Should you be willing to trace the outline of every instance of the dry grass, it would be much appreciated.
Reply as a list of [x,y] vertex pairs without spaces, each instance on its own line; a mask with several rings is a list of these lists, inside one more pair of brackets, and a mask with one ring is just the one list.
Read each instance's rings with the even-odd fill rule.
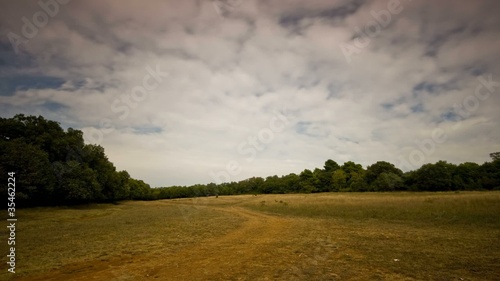
[[[78,208],[39,208],[18,211],[18,277],[35,278],[41,273],[57,268],[67,268],[65,274],[53,279],[62,280],[85,276],[100,278],[123,274],[132,280],[149,278],[150,274],[160,280],[454,280],[500,280],[500,192],[464,192],[460,193],[390,193],[376,194],[348,193],[297,195],[228,196],[148,202],[128,202],[117,205],[103,205]],[[117,264],[112,275],[105,265],[97,272],[87,264]],[[3,265],[0,279],[12,278]],[[140,261],[156,259],[146,270]],[[7,245],[3,242],[0,248],[5,254]],[[6,237],[7,231],[1,230],[2,237]]]
[[346,220],[366,220],[373,219],[388,222],[408,223],[414,225],[476,225],[482,227],[499,227],[500,197],[500,192],[483,193],[479,192],[464,192],[460,193],[346,193],[334,194],[328,193],[305,195],[272,195],[259,200],[245,202],[245,206],[255,210],[284,215],[317,218],[332,218]]
[[303,219],[305,228],[299,229],[293,234],[296,243],[301,245],[305,255],[313,257],[306,264],[310,271],[307,277],[318,280],[328,280],[328,271],[334,269],[339,279],[372,280],[500,280],[500,192],[466,192],[459,193],[375,193],[292,195],[272,195],[244,203],[249,208],[272,214]]
[[[72,208],[41,208],[18,210],[18,217],[16,239],[17,258],[16,275],[21,276],[42,272],[65,265],[89,260],[106,261],[121,257],[133,257],[160,253],[173,254],[182,249],[212,236],[219,236],[231,229],[237,228],[242,221],[239,217],[224,212],[216,211],[205,212],[203,207],[192,204],[179,206],[157,202],[127,202],[117,205],[95,205]],[[11,278],[13,274],[9,273],[4,265],[0,274],[0,280]],[[7,243],[1,243],[1,253],[7,253]],[[2,237],[7,237],[7,232],[2,229]]]

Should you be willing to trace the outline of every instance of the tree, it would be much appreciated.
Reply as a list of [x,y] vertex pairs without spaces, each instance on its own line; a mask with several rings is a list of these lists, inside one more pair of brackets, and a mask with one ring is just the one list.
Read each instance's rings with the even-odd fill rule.
[[486,162],[480,166],[481,181],[482,188],[490,190],[495,189],[500,189],[500,160],[495,160],[491,162]]
[[131,177],[127,171],[121,171],[117,173],[116,172],[118,184],[116,188],[115,189],[114,200],[123,200],[129,198],[130,194],[130,185],[129,185]]
[[497,161],[500,160],[500,152],[493,152],[495,153],[490,153],[490,157],[491,157],[493,161]]
[[328,172],[332,172],[332,173],[336,170],[340,168],[340,165],[336,164],[338,163],[334,161],[330,159],[326,161],[324,165],[324,171]]
[[267,177],[263,184],[261,186],[261,193],[269,194],[274,193],[274,194],[279,193],[284,193],[284,187],[281,183],[280,178],[279,180],[278,176],[274,175],[275,176],[271,176]]
[[404,186],[404,182],[400,176],[394,173],[390,172],[382,172],[382,173],[378,175],[377,179],[371,183],[371,187],[373,191],[393,191],[402,190]]
[[320,182],[320,186],[318,188],[319,191],[323,192],[332,191],[332,183],[331,181],[333,173],[341,167],[334,161],[330,159],[325,162],[323,170],[317,169],[315,169],[315,173]]
[[368,185],[366,184],[365,177],[365,172],[364,170],[360,170],[357,172],[351,172],[350,177],[347,184],[348,184],[350,190],[358,192],[363,191],[368,191]]
[[443,191],[452,190],[453,184],[453,175],[455,171],[455,165],[447,163],[446,161],[439,161],[434,164],[426,164],[424,165],[413,173],[413,184],[418,190],[433,191]]
[[301,192],[307,193],[316,192],[317,190],[317,186],[319,185],[319,181],[309,169],[305,169],[299,176],[300,180]]
[[[37,201],[41,205],[48,204],[52,199],[52,195],[55,187],[56,179],[54,174],[46,152],[33,145],[25,143],[20,139],[15,139],[10,141],[0,140],[0,166],[1,178],[4,178],[8,172],[15,172],[16,176],[16,197],[22,205],[31,204]],[[6,189],[7,185],[1,185]],[[2,190],[3,194],[7,193]],[[4,182],[7,182],[6,177]]]
[[348,176],[349,177],[354,172],[358,173],[364,170],[361,164],[357,164],[351,161],[348,161],[344,163],[341,168]]
[[151,199],[151,197],[150,186],[142,181],[143,180],[138,180],[131,178],[129,180],[130,191],[129,195],[129,199],[136,200],[146,200]]
[[392,173],[400,177],[403,175],[403,172],[392,164],[388,162],[383,161],[379,161],[374,164],[367,167],[366,174],[366,180],[368,184],[372,184],[379,176],[380,174],[385,173]]
[[457,166],[453,175],[453,181],[454,189],[459,190],[472,190],[481,188],[480,180],[481,180],[480,166],[476,163],[466,162],[467,163],[462,163]]
[[264,180],[262,177],[253,177],[246,180],[245,180],[248,186],[248,188],[246,189],[239,189],[242,190],[238,193],[240,194],[249,193],[258,193],[261,189],[262,184],[263,186]]
[[365,171],[362,166],[351,161],[346,161],[341,167],[341,171],[342,169],[345,173],[346,177],[346,184],[348,188],[352,191],[364,191],[366,190],[366,186],[360,181],[363,180],[364,182],[364,175]]
[[287,192],[296,193],[300,192],[301,187],[300,182],[300,177],[294,173],[292,173],[288,175],[282,177],[282,180],[284,184],[287,188]]
[[331,191],[331,177],[332,173],[327,171],[316,168],[313,172],[314,179],[314,183],[316,188],[318,192],[324,192]]
[[61,145],[61,141],[65,138],[65,133],[58,123],[54,121],[47,120],[41,116],[26,116],[22,114],[19,114],[10,119],[0,118],[0,131],[2,131],[2,137],[5,140],[13,140],[18,139],[27,144],[29,144],[39,148],[47,153],[50,162],[57,161],[61,156],[61,151],[65,149]]
[[341,169],[339,169],[335,171],[332,176],[332,187],[333,191],[344,191],[347,187],[347,174]]
[[134,182],[126,171],[117,172],[113,164],[107,158],[102,147],[94,145],[85,145],[82,132],[71,128],[64,132],[58,122],[47,120],[40,116],[27,116],[19,114],[11,118],[0,118],[0,171],[3,178],[7,172],[16,172],[17,190],[17,197],[21,203],[35,205],[58,204],[69,204],[85,202],[95,202],[105,200],[112,201],[130,198],[131,182],[134,187],[136,193],[134,197],[144,195],[148,186],[140,182]]
[[120,176],[116,170],[115,166],[110,162],[105,154],[103,146],[97,145],[85,145],[83,153],[83,162],[85,162],[87,166],[94,170],[99,172],[97,176],[97,180],[100,185],[102,189],[102,199],[106,201],[113,201],[118,200],[123,197],[123,186],[120,185],[127,181],[124,179],[125,175]]
[[75,161],[68,161],[66,164],[69,168],[63,170],[61,174],[62,175],[59,187],[56,191],[56,195],[60,201],[58,202],[74,203],[86,203],[93,202],[96,198],[100,196],[101,188],[97,180],[97,173],[93,170]]

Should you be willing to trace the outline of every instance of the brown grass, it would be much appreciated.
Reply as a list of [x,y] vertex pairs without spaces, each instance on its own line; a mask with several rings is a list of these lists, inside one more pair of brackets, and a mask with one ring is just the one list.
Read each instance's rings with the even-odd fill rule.
[[[43,208],[19,210],[17,278],[23,280],[146,280],[152,278],[159,280],[500,280],[500,192],[466,192],[462,193],[389,193],[375,194],[349,193],[293,195],[228,196],[148,202],[127,202],[117,205],[103,205],[78,208]],[[5,264],[0,275],[0,279],[12,279],[15,275],[6,273]],[[5,253],[8,247],[3,242],[1,250]],[[8,233],[3,229],[2,238]]]

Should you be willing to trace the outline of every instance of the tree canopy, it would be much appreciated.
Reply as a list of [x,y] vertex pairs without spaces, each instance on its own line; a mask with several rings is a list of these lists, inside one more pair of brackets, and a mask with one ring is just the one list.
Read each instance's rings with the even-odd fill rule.
[[69,128],[66,132],[60,127],[59,123],[45,119],[41,116],[27,116],[20,114],[10,118],[0,118],[0,171],[3,179],[10,172],[14,172],[16,176],[16,202],[21,205],[51,205],[72,204],[96,202],[107,202],[126,199],[148,199],[150,195],[150,187],[146,183],[131,178],[126,171],[117,171],[115,167],[106,156],[103,147],[84,143],[82,131]]
[[[365,169],[361,165],[351,161],[345,162],[342,166],[330,159],[326,161],[322,169],[317,168],[313,170],[306,169],[298,175],[292,174],[281,176],[270,176],[266,178],[255,177],[238,182],[223,183],[218,185],[219,195],[271,193],[303,193],[326,192],[363,192],[367,191],[378,192],[403,191],[430,191],[485,190],[500,189],[500,160],[494,159],[481,165],[474,163],[468,162],[457,165],[442,161],[426,164],[416,170],[404,173],[394,165],[385,161],[379,161]],[[156,198],[170,198],[206,196],[211,194],[204,192],[204,184],[184,187],[180,186],[159,188],[154,190]]]

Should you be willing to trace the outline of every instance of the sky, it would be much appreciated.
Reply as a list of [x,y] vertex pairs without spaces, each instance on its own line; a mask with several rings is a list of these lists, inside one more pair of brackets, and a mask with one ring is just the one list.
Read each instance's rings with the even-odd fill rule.
[[495,0],[459,1],[335,0],[234,0],[132,1],[72,0],[10,1],[0,0],[0,116],[10,118],[16,114],[37,115],[60,122],[62,127],[83,130],[86,143],[102,145],[109,159],[120,170],[127,170],[132,177],[144,180],[153,187],[242,180],[254,176],[284,175],[322,166],[328,158],[342,164],[351,160],[366,167],[378,161],[389,161],[405,171],[418,169],[423,164],[443,160],[453,163],[490,161],[489,154],[500,150],[500,2]]

